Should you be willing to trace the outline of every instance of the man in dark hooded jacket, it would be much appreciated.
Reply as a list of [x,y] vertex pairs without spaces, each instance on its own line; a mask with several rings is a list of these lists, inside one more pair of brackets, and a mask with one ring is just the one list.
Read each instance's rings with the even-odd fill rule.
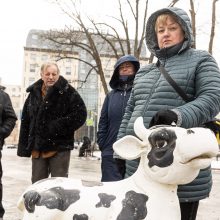
[[111,79],[109,84],[112,89],[107,95],[104,101],[99,122],[98,129],[97,138],[97,142],[101,151],[102,160],[101,165],[102,177],[101,181],[115,181],[120,180],[124,178],[125,168],[125,161],[120,159],[113,159],[113,144],[116,140],[121,121],[124,114],[126,105],[129,98],[133,83],[134,77],[140,66],[139,62],[133,55],[127,55],[120,58],[116,63],[114,67],[114,71]]
[[2,180],[1,182],[3,172],[2,168],[1,159],[2,155],[1,151],[4,143],[4,139],[10,135],[15,125],[17,118],[13,108],[12,105],[9,95],[3,91],[5,88],[1,86],[0,87],[0,220],[3,219],[3,214],[4,216],[5,211],[2,204],[2,196],[3,192],[2,185]]

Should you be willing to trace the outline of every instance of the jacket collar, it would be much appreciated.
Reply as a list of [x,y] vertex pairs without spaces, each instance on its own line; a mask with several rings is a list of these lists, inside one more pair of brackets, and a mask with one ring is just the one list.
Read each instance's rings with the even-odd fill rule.
[[[57,90],[61,93],[66,92],[69,87],[68,81],[62,76],[60,75],[58,80],[57,81],[49,90]],[[44,80],[40,79],[39,80],[35,82],[35,83],[28,87],[26,91],[29,92],[34,91],[38,90],[36,91],[41,91],[42,85],[43,85],[43,81]]]

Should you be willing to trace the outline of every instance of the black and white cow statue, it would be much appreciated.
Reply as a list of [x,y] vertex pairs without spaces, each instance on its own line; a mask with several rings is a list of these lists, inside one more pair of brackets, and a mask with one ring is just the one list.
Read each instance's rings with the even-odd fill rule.
[[212,157],[216,155],[218,151],[218,144],[214,134],[209,129],[201,128],[196,128],[186,129],[178,127],[168,126],[159,126],[148,129],[144,128],[143,120],[140,116],[136,121],[134,125],[134,130],[137,136],[126,136],[115,143],[113,147],[117,154],[126,159],[131,160],[140,157],[140,163],[137,171],[130,178],[115,182],[106,182],[94,184],[84,181],[68,178],[50,178],[39,181],[29,187],[23,194],[18,202],[18,208],[24,213],[23,220],[145,220],[156,220],[160,219],[167,220],[180,220],[180,211],[177,193],[177,185],[191,182],[198,174],[200,169],[205,168],[210,165]]

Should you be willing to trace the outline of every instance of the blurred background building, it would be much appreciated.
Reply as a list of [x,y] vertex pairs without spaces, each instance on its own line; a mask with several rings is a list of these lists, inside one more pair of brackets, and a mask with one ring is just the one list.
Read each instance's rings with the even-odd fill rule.
[[[20,119],[24,102],[28,94],[26,92],[27,87],[29,86],[40,78],[40,68],[42,64],[48,61],[56,61],[60,68],[61,73],[78,92],[82,97],[87,107],[88,113],[87,121],[75,134],[75,141],[82,141],[83,136],[88,136],[92,142],[96,142],[96,138],[97,126],[102,105],[105,97],[105,93],[99,76],[95,71],[91,71],[91,67],[80,60],[85,60],[89,63],[95,62],[87,52],[76,47],[72,48],[68,47],[62,48],[54,43],[47,40],[43,40],[41,36],[46,31],[40,30],[30,30],[27,37],[24,49],[22,84],[17,86],[3,85],[6,87],[6,91],[10,96],[12,100],[13,106],[19,119],[15,128],[12,134],[6,141],[9,144],[16,144],[18,139]],[[117,59],[112,53],[108,52],[112,49],[102,44],[102,48],[101,59],[107,84],[108,84],[113,72],[114,65]],[[142,54],[144,58],[140,60],[141,64],[143,65],[147,63],[146,55],[146,49],[143,48]],[[60,59],[60,54],[65,52],[65,57],[69,57],[71,58]],[[98,36],[96,39],[98,45],[98,43],[103,40]],[[81,38],[82,42],[86,43],[86,39]]]

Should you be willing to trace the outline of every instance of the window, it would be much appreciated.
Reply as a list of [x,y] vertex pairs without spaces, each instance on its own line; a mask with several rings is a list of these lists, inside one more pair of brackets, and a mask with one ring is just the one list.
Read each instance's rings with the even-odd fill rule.
[[37,65],[33,64],[30,64],[30,72],[35,72],[35,66]]
[[47,45],[43,45],[42,48],[44,49],[48,49],[48,46]]
[[71,75],[71,67],[66,67],[66,75]]
[[33,48],[37,48],[37,45],[32,43],[31,46]]
[[31,53],[30,55],[30,59],[33,61],[36,61],[36,54]]
[[38,39],[38,35],[36,34],[32,34],[32,39],[38,40],[36,39]]
[[43,54],[41,58],[42,61],[46,61],[48,58],[49,57],[45,54]]

